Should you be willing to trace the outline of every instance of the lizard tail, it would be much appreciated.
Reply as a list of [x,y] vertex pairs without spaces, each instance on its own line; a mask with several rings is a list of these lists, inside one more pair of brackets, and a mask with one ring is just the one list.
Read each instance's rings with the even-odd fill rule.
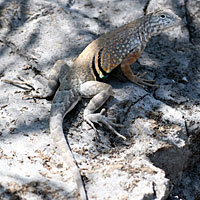
[[81,200],[88,200],[88,198],[86,190],[80,173],[79,168],[72,153],[71,149],[68,142],[65,138],[62,126],[63,122],[63,119],[66,113],[68,113],[74,107],[79,100],[78,98],[74,103],[73,107],[72,106],[68,109],[65,109],[66,105],[62,104],[59,103],[61,102],[55,103],[58,101],[53,102],[51,110],[50,123],[50,131],[53,141],[57,148],[57,152],[62,156],[63,160],[65,160],[68,166],[69,166],[77,185],[81,198]]

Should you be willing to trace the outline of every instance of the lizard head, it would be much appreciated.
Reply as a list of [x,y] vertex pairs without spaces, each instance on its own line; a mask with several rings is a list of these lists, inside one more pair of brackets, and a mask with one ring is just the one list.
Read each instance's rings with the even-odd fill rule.
[[161,10],[157,10],[154,12],[149,14],[150,17],[149,22],[151,29],[151,35],[154,36],[160,33],[165,30],[176,26],[181,25],[182,21],[180,17],[179,17],[174,13],[171,10],[167,9],[159,9]]

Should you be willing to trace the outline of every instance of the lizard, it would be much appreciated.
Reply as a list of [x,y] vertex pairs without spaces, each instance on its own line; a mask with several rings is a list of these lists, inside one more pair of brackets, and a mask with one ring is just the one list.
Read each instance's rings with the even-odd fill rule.
[[[95,113],[107,100],[113,94],[112,85],[100,81],[104,78],[108,76],[113,69],[120,67],[122,72],[128,80],[141,86],[155,86],[152,80],[147,80],[142,77],[147,73],[139,74],[134,74],[130,66],[134,63],[141,54],[150,38],[159,34],[164,31],[181,24],[181,19],[169,9],[164,8],[155,11],[135,20],[116,29],[104,34],[89,44],[82,52],[75,61],[73,65],[70,68],[63,60],[58,60],[54,65],[50,72],[48,83],[48,94],[42,97],[42,99],[55,94],[52,102],[49,127],[50,127],[50,132],[57,150],[66,161],[75,179],[81,200],[87,200],[88,198],[84,183],[77,164],[75,160],[67,139],[65,138],[62,126],[65,115],[71,111],[82,98],[91,98],[83,113],[83,119],[90,124],[95,131],[96,130],[94,123],[106,125],[109,129],[120,137],[125,140],[126,138],[115,130],[116,127],[124,127],[120,124],[115,123],[104,115],[103,114],[105,110],[103,108],[99,113]],[[33,97],[41,98],[40,94]]]

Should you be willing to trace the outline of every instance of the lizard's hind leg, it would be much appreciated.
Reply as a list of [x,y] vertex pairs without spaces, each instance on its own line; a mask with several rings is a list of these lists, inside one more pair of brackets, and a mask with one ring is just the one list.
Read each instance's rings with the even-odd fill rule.
[[70,69],[70,67],[62,60],[58,60],[51,69],[49,75],[48,79],[48,83],[47,92],[46,90],[45,95],[35,95],[32,97],[37,98],[45,98],[52,97],[54,95],[63,79],[68,73]]
[[[35,94],[30,95],[26,95],[22,98],[25,99],[36,98],[43,99],[51,97],[55,94],[63,78],[68,75],[70,68],[63,60],[58,60],[51,69],[49,74],[48,81],[48,85],[49,86],[45,87],[45,91],[44,91],[40,94],[35,93]],[[25,79],[18,76],[18,79],[21,81],[15,81],[4,79],[6,80],[0,80],[3,82],[14,85],[18,87],[22,88],[30,93],[31,91],[35,91],[35,89],[32,85],[31,83],[30,83],[26,80]]]
[[82,97],[89,98],[93,97],[92,98],[87,106],[84,111],[84,120],[86,120],[92,127],[95,131],[96,133],[96,128],[95,128],[93,123],[97,123],[98,124],[100,123],[105,125],[113,132],[117,135],[125,140],[126,140],[126,137],[125,137],[116,131],[113,127],[123,127],[123,125],[114,123],[107,118],[107,117],[103,115],[104,109],[99,113],[94,113],[96,110],[100,108],[113,93],[112,86],[108,84],[96,81],[87,81],[80,86],[80,92]]

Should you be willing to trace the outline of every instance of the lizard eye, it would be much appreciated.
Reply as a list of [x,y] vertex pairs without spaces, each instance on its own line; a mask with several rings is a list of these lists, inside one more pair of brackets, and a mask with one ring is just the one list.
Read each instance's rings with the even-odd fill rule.
[[160,17],[160,18],[165,19],[166,17],[166,15],[162,14]]

